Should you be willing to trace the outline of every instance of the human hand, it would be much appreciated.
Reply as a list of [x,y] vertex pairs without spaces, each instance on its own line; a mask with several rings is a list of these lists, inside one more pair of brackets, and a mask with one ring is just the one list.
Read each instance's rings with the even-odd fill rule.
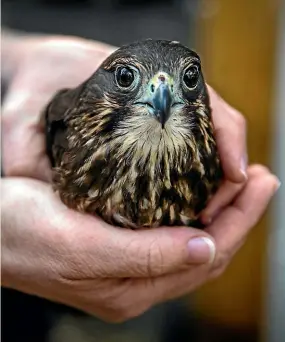
[[263,166],[252,166],[248,168],[248,181],[233,203],[222,210],[219,215],[205,231],[181,227],[134,231],[113,227],[94,217],[76,212],[65,207],[46,183],[37,180],[17,178],[7,178],[2,181],[2,285],[69,305],[112,322],[123,321],[141,314],[153,305],[188,293],[223,272],[241,245],[252,228],[260,218],[278,186],[278,180]]
[[213,88],[208,85],[208,89],[212,108],[213,123],[215,128],[215,136],[220,155],[222,165],[225,176],[224,181],[216,193],[209,202],[207,206],[201,213],[201,221],[206,225],[212,222],[212,221],[220,212],[224,208],[233,201],[246,184],[247,178],[247,169],[248,163],[247,156],[246,133],[246,121],[243,115],[224,101],[215,91]]
[[4,101],[2,110],[3,158],[3,167],[6,176],[22,176],[35,178],[47,181],[50,176],[50,166],[45,152],[44,133],[39,126],[40,113],[46,104],[57,90],[67,87],[74,87],[90,76],[107,56],[113,52],[115,48],[106,44],[95,42],[73,37],[60,36],[34,37],[22,37],[14,45],[6,47],[4,56],[8,59],[10,53],[15,65],[9,69],[15,69],[8,93]]

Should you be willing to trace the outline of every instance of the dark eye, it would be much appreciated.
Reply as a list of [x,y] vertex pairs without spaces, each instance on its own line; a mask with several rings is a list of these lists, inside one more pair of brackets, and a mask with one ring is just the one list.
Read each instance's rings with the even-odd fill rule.
[[128,68],[124,67],[122,67],[117,69],[116,76],[117,81],[120,86],[125,88],[130,87],[134,80],[134,75],[132,70]]
[[193,65],[186,70],[184,74],[183,80],[186,86],[191,89],[195,88],[198,82],[200,73],[199,70],[198,66],[194,65]]

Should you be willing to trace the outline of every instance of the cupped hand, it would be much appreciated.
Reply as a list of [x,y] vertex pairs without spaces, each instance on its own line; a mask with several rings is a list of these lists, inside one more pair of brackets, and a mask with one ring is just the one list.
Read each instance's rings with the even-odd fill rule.
[[113,227],[96,218],[73,211],[63,205],[47,183],[25,178],[7,178],[2,181],[2,285],[72,306],[108,321],[123,321],[138,315],[157,303],[180,296],[189,292],[223,272],[251,229],[261,217],[278,185],[278,180],[264,167],[256,165],[248,168],[248,181],[231,205],[225,208],[205,231],[181,227],[134,231]]

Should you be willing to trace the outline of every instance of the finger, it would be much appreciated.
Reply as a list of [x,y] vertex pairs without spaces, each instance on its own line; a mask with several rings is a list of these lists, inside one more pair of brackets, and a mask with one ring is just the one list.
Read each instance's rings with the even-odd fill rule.
[[225,206],[229,205],[240,192],[243,188],[245,186],[245,182],[243,183],[233,183],[229,181],[225,180],[224,182],[218,190],[216,194],[212,197],[207,206],[202,212],[201,215],[201,221],[206,225],[210,224],[212,221]]
[[227,104],[212,88],[208,86],[209,89],[210,99],[212,110],[213,123],[215,128],[215,135],[225,176],[229,180],[236,183],[243,182],[246,178],[247,159],[246,136],[246,122],[242,114]]
[[216,240],[218,254],[215,261],[219,264],[225,259],[226,259],[240,246],[251,229],[259,220],[265,211],[271,198],[278,188],[280,183],[277,178],[273,175],[263,166],[256,165],[248,168],[248,174],[249,178],[245,187],[232,205],[227,207],[214,221],[206,230]]
[[[133,231],[110,226],[101,221],[97,221],[93,224],[92,230],[84,231],[84,236],[77,236],[77,239],[82,239],[82,245],[76,248],[76,254],[81,257],[81,264],[89,260],[93,266],[88,270],[89,274],[88,277],[98,276],[98,272],[101,277],[153,277],[182,270],[187,269],[192,265],[206,264],[211,263],[215,255],[215,246],[213,241],[209,235],[203,231],[191,228],[177,227],[168,228],[164,227],[149,230]],[[104,265],[104,267],[98,271],[98,264]]]

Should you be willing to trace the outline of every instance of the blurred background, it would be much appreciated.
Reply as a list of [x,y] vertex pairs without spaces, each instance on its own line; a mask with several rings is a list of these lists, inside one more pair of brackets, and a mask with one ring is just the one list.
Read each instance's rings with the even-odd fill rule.
[[[201,55],[207,81],[232,105],[242,111],[248,122],[249,161],[266,164],[276,173],[284,184],[285,179],[285,97],[285,2],[281,0],[126,0],[2,0],[2,26],[31,33],[62,34],[75,35],[117,45],[143,38],[158,38],[178,40],[196,50]],[[158,306],[140,317],[123,324],[110,325],[71,309],[13,291],[2,290],[2,317],[3,341],[72,342],[189,342],[221,342],[225,341],[274,342],[285,341],[285,233],[285,196],[282,185],[271,209],[254,230],[224,275],[185,298]]]

